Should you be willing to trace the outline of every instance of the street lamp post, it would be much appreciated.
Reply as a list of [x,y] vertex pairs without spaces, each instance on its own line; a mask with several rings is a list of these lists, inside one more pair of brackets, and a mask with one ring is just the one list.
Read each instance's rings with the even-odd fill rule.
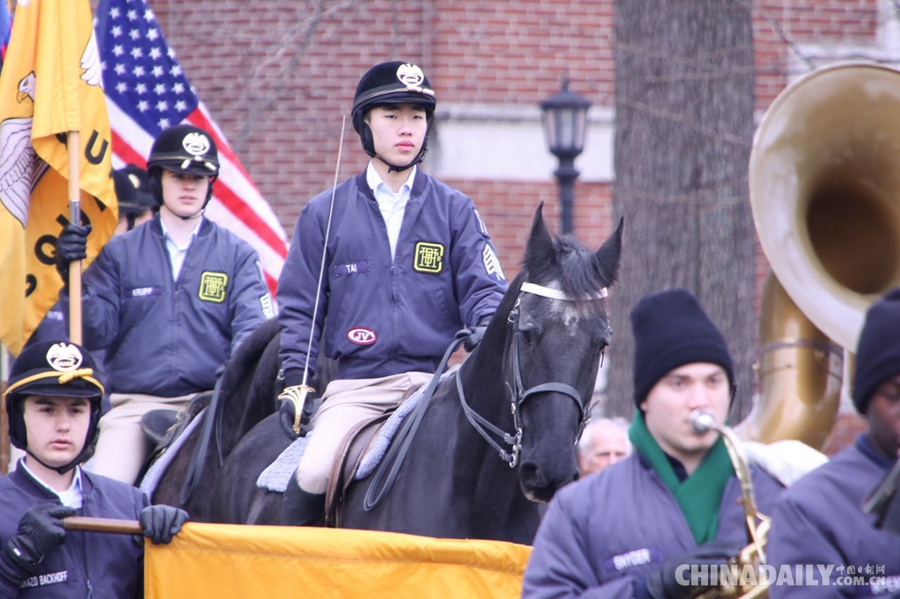
[[570,91],[568,77],[563,75],[560,91],[539,103],[543,116],[543,124],[549,151],[559,159],[559,165],[554,174],[558,181],[561,209],[562,233],[573,233],[573,223],[574,183],[580,173],[574,166],[574,159],[583,152],[586,126],[586,113],[592,102]]

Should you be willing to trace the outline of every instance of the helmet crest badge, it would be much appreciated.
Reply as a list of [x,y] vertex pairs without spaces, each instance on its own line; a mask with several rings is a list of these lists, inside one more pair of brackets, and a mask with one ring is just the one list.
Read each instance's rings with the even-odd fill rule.
[[399,66],[396,74],[399,81],[405,85],[409,89],[414,89],[419,88],[424,80],[424,74],[420,67],[409,63],[406,63]]
[[182,139],[182,145],[187,152],[193,156],[198,157],[203,156],[209,151],[210,147],[209,139],[201,133],[197,132],[190,132]]
[[71,344],[61,342],[55,344],[50,347],[46,355],[48,365],[55,370],[61,372],[70,372],[76,370],[81,366],[83,359],[82,355],[78,348]]

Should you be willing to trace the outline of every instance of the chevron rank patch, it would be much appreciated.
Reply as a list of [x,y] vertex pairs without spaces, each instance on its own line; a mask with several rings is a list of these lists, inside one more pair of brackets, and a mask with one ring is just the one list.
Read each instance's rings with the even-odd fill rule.
[[259,299],[263,315],[268,319],[270,319],[277,315],[277,311],[273,303],[271,296],[267,293]]
[[226,298],[226,289],[228,281],[228,275],[225,273],[206,271],[201,274],[200,286],[198,296],[200,300],[215,303],[223,303]]
[[483,262],[487,274],[499,281],[506,281],[499,259],[490,244],[485,243],[483,254]]
[[435,274],[442,273],[444,252],[445,248],[442,244],[427,242],[418,242],[415,249],[414,268],[415,271],[424,273]]

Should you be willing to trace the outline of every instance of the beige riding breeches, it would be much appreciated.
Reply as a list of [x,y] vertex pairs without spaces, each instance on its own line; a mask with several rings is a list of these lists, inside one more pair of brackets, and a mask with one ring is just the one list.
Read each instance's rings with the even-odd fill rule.
[[381,378],[350,380],[337,380],[330,383],[324,392],[322,404],[311,422],[312,431],[298,470],[297,477],[301,489],[310,493],[325,493],[335,457],[348,433],[360,422],[375,417],[389,409],[399,406],[406,392],[413,386],[427,384],[433,375],[425,372],[410,372]]

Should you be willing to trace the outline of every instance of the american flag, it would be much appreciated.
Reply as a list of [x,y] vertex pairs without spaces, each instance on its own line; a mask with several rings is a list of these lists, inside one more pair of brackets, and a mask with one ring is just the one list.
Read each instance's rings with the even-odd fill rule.
[[173,50],[168,47],[154,14],[144,0],[100,0],[95,17],[95,26],[103,67],[103,85],[107,100],[112,137],[114,168],[120,168],[127,163],[145,166],[154,137],[164,129],[186,121],[207,131],[214,137],[219,152],[220,174],[214,188],[214,196],[207,208],[206,215],[247,241],[258,251],[266,280],[273,294],[287,253],[285,233],[273,211],[258,190],[185,76]]
[[2,66],[6,56],[6,51],[11,31],[11,22],[9,10],[6,0],[0,0],[0,70],[2,70]]

